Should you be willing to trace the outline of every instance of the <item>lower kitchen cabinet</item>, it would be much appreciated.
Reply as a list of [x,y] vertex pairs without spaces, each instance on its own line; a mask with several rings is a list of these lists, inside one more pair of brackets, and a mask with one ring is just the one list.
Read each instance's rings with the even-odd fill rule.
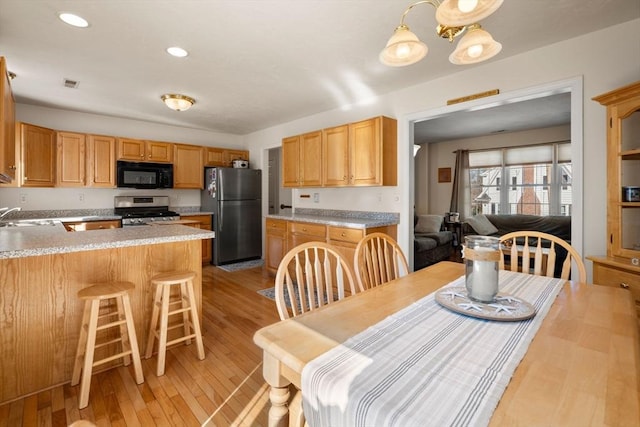
[[353,273],[353,261],[356,247],[358,243],[365,235],[377,232],[382,232],[396,239],[397,231],[397,225],[366,228],[358,228],[342,227],[313,223],[267,218],[266,223],[265,265],[268,272],[275,275],[281,260],[288,251],[298,245],[309,242],[316,241],[326,242],[332,245],[345,258]]
[[[211,215],[181,215],[179,219],[183,220],[198,221],[196,223],[188,225],[197,228],[207,230],[212,230],[212,219]],[[202,239],[202,264],[207,264],[211,262],[212,258],[212,243],[211,239]]]
[[266,219],[265,246],[265,264],[268,272],[275,275],[281,260],[287,252],[287,221],[268,218]]

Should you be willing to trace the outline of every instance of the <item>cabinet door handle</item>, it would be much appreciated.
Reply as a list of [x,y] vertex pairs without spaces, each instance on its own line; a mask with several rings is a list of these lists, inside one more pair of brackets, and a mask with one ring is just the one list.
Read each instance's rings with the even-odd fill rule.
[[25,175],[24,180],[25,181],[29,180],[28,179]]
[[623,282],[621,284],[620,282],[620,287],[624,289],[629,289],[629,285]]
[[345,237],[346,235],[345,231],[344,233],[343,231],[341,234],[342,237]]

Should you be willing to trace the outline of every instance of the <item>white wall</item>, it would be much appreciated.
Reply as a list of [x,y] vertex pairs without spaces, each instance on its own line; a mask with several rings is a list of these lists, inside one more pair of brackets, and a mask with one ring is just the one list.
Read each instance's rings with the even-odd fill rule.
[[[640,55],[636,54],[640,45],[640,19],[629,22],[512,57],[499,59],[468,68],[455,68],[455,74],[382,96],[365,106],[355,106],[350,110],[334,110],[286,123],[248,135],[245,142],[251,151],[251,157],[265,168],[268,160],[265,150],[280,144],[283,137],[293,135],[383,114],[399,118],[398,147],[398,186],[389,188],[375,187],[343,190],[329,189],[314,189],[308,191],[319,192],[321,202],[312,206],[320,208],[393,211],[402,214],[397,236],[399,243],[407,254],[412,254],[412,240],[413,168],[412,143],[408,121],[418,113],[445,106],[447,100],[492,89],[500,89],[501,94],[580,76],[583,76],[583,121],[583,153],[584,187],[589,192],[583,204],[584,235],[583,251],[585,255],[606,253],[606,157],[605,108],[592,101],[592,97],[638,80],[640,76]],[[301,199],[294,194],[294,206],[302,206]],[[399,79],[402,75],[402,69],[397,69]],[[377,194],[381,194],[382,202],[378,202]],[[262,212],[267,212],[266,201]]]
[[437,183],[437,168],[450,167],[453,171],[455,167],[455,155],[454,150],[461,149],[468,150],[533,144],[571,140],[570,125],[515,132],[497,134],[474,138],[468,138],[424,145],[416,157],[416,177],[422,177],[416,180],[416,212],[424,214],[443,214],[449,211],[452,187],[453,183]]

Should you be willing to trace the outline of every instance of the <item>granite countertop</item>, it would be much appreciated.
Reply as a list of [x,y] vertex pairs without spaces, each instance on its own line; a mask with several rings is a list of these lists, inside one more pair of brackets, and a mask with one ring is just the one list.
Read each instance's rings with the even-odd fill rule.
[[314,209],[298,209],[293,213],[267,215],[267,218],[322,224],[326,225],[362,229],[394,225],[399,224],[399,214],[394,213],[346,211]]
[[12,227],[0,228],[0,259],[18,258],[32,256],[55,254],[153,244],[214,238],[215,233],[211,231],[198,229],[184,225],[169,225],[161,227],[147,226],[138,226],[110,229],[73,232],[67,232],[61,221],[54,221],[52,225],[42,225],[26,227]]

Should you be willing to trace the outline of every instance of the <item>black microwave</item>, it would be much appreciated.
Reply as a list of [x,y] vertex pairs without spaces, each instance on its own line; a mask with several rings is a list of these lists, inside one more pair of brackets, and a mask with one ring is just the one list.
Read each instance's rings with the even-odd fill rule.
[[160,163],[135,162],[117,161],[117,187],[135,188],[144,189],[167,188],[173,188],[173,165]]

